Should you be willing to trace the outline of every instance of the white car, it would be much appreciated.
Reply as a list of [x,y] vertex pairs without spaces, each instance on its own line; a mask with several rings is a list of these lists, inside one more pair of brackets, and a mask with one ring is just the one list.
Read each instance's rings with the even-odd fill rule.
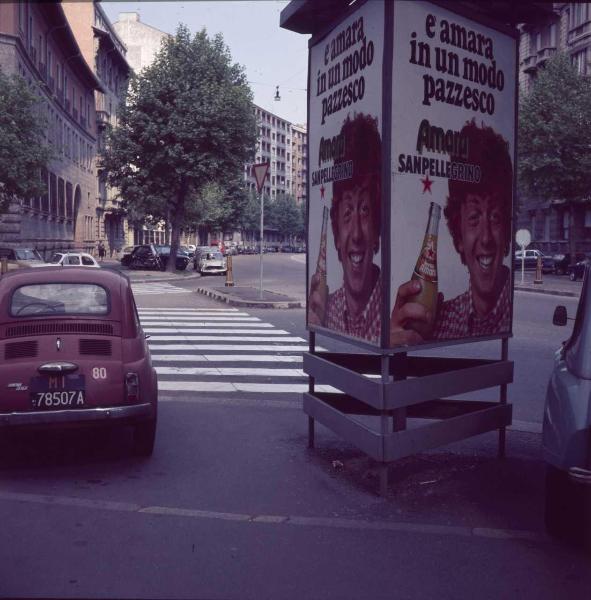
[[54,266],[79,266],[96,268],[100,268],[100,266],[96,261],[93,256],[87,253],[65,253],[55,252],[48,261],[48,263]]

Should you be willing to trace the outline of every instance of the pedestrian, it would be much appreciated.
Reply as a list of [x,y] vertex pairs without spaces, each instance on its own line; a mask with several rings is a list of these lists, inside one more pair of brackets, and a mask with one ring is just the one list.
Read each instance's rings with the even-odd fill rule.
[[102,262],[105,256],[106,252],[106,250],[103,242],[102,239],[99,243],[98,248],[99,261]]

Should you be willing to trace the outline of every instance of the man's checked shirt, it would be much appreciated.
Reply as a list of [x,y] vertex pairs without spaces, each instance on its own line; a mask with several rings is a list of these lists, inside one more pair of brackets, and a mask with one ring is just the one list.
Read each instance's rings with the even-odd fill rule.
[[510,305],[511,294],[509,271],[507,270],[505,277],[505,281],[498,299],[492,311],[483,317],[478,316],[473,307],[471,287],[464,293],[451,300],[444,302],[437,316],[433,338],[438,340],[477,336],[493,335],[510,331]]
[[378,273],[377,280],[364,310],[357,318],[350,315],[347,307],[344,287],[340,288],[333,293],[329,295],[326,322],[326,327],[332,331],[339,332],[376,343],[380,343],[381,321],[381,300],[382,294],[381,277]]

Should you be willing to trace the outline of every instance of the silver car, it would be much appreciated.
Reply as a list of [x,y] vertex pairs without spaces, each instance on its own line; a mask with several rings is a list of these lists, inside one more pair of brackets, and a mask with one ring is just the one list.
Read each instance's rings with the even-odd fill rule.
[[[584,278],[572,335],[555,354],[555,364],[547,390],[543,426],[543,447],[544,459],[547,465],[546,486],[546,525],[549,533],[557,537],[591,547],[591,264],[585,267]],[[557,325],[566,325],[567,313],[565,306],[558,306],[555,311],[553,321]]]
[[226,258],[218,251],[208,251],[210,252],[205,252],[200,255],[198,269],[201,275],[214,274],[226,274],[227,268]]

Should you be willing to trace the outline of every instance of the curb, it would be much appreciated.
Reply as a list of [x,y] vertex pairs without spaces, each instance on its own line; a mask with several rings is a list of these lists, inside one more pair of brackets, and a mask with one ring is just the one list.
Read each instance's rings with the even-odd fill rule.
[[216,300],[224,302],[230,305],[236,306],[258,308],[278,308],[282,309],[299,308],[304,308],[301,301],[270,302],[268,301],[244,300],[232,297],[228,295],[206,288],[197,288],[195,292],[212,298]]
[[540,289],[529,287],[523,286],[519,286],[515,285],[514,288],[515,291],[521,291],[539,293],[549,295],[578,298],[580,295],[580,293],[570,292],[571,291],[553,290]]

